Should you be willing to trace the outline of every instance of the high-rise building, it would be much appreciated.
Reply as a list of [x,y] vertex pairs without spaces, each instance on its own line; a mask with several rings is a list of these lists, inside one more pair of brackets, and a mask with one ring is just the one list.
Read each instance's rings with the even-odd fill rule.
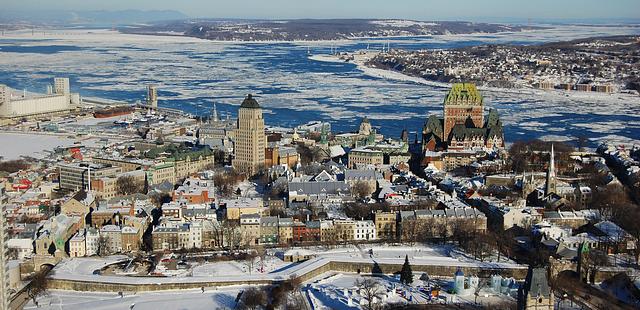
[[265,165],[265,155],[266,141],[264,121],[261,108],[257,101],[249,94],[244,100],[240,106],[237,124],[234,149],[235,157],[233,161],[233,166],[240,171],[253,175],[257,173],[261,166]]
[[54,93],[60,95],[70,95],[70,87],[69,78],[54,78]]
[[7,229],[4,206],[3,204],[0,204],[0,309],[8,309],[10,296],[9,293],[9,282],[7,265],[8,259],[8,250],[6,242],[7,238],[6,233],[7,233]]
[[0,106],[4,104],[4,103],[8,103],[10,98],[10,92],[9,88],[5,85],[0,84]]
[[[468,83],[458,83],[454,84],[444,100],[444,135],[445,139],[449,137],[449,134],[456,124],[465,124],[469,127],[481,128],[483,125],[483,98],[474,84]],[[467,122],[470,120],[472,124]]]
[[552,193],[556,193],[556,175],[555,162],[554,147],[552,143],[550,154],[550,160],[547,171],[546,178],[545,195],[549,195]]
[[157,96],[157,87],[154,85],[148,85],[147,92],[147,105],[151,107],[156,108],[158,107]]

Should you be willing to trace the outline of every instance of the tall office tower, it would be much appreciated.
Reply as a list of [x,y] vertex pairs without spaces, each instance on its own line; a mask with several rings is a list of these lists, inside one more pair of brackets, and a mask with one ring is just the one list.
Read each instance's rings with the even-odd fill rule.
[[0,309],[9,309],[9,283],[7,266],[8,260],[8,250],[6,242],[7,238],[7,228],[5,214],[5,208],[3,204],[0,204]]
[[8,102],[10,100],[10,96],[9,89],[6,85],[0,84],[0,105],[1,105]]
[[444,140],[448,139],[450,133],[453,127],[457,124],[465,124],[470,120],[473,124],[467,124],[470,127],[481,128],[483,125],[483,99],[481,95],[474,84],[468,83],[455,83],[445,98],[444,105]]
[[236,134],[234,149],[235,157],[233,161],[233,166],[240,171],[253,175],[257,173],[260,167],[265,164],[265,154],[266,142],[264,121],[261,108],[257,101],[249,94],[244,100],[240,106],[238,119],[237,123]]
[[153,108],[157,108],[158,107],[157,96],[157,87],[154,85],[148,85],[147,92],[147,105],[153,107]]
[[69,79],[67,78],[54,78],[54,92],[55,94],[64,95],[70,95],[70,86]]

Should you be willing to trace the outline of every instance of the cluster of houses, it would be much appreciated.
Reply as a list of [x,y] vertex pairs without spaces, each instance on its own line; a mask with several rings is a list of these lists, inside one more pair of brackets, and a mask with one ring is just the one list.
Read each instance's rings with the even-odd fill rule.
[[597,152],[612,163],[611,164],[623,171],[622,181],[637,187],[640,181],[640,147],[635,145],[630,147],[629,146],[621,145],[603,144],[598,147]]

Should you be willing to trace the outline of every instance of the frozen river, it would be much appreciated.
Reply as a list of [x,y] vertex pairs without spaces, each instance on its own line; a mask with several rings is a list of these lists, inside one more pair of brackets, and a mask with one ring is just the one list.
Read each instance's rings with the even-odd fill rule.
[[[397,39],[304,43],[238,43],[216,42],[180,37],[127,35],[105,30],[63,30],[44,33],[8,32],[0,38],[0,82],[15,88],[43,92],[53,76],[70,76],[72,90],[88,96],[130,101],[143,100],[146,84],[158,84],[161,106],[181,109],[196,114],[208,114],[214,102],[221,113],[233,116],[246,93],[256,94],[265,111],[267,125],[280,126],[293,126],[314,120],[331,121],[334,131],[355,131],[362,117],[368,116],[384,135],[397,137],[404,128],[416,132],[420,130],[428,114],[441,111],[446,88],[407,81],[372,76],[351,63],[324,62],[311,59],[308,54],[327,54],[334,46],[340,51],[353,51],[366,48],[379,49],[388,41],[392,48],[418,49],[431,48],[448,48],[491,43],[536,44],[544,42],[602,35],[639,34],[640,27],[612,27],[558,26],[557,28],[516,33],[461,35]],[[497,108],[501,113],[508,141],[533,138],[571,140],[580,135],[591,138],[594,145],[603,138],[624,142],[640,141],[640,96],[573,94],[569,97],[563,92],[510,91],[484,90],[487,107]]]

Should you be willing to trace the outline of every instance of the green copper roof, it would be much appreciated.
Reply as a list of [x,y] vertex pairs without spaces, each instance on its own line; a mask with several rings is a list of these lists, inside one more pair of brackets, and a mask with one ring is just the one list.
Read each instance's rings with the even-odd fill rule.
[[454,83],[451,89],[448,93],[445,99],[445,105],[452,104],[458,104],[462,103],[473,104],[483,104],[483,99],[480,93],[477,89],[475,84],[471,83]]

